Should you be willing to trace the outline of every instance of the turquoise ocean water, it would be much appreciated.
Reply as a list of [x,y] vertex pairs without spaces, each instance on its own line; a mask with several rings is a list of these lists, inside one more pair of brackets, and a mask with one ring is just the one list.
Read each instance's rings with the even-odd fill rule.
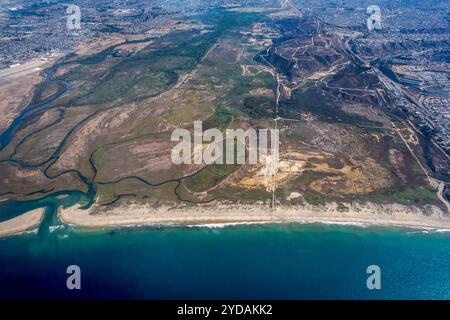
[[[129,299],[311,299],[450,299],[450,233],[431,232],[427,233],[404,229],[382,228],[368,228],[332,225],[277,224],[237,226],[222,228],[189,227],[129,228],[88,231],[70,227],[52,228],[59,225],[55,218],[56,199],[52,197],[38,202],[48,206],[45,220],[38,232],[24,235],[0,239],[0,298],[87,298],[104,299],[108,298]],[[81,267],[81,291],[71,291],[66,288],[66,267],[74,264]],[[371,291],[366,288],[366,267],[374,264],[380,266],[382,290]],[[16,208],[15,214],[38,204],[32,202],[21,205],[3,203],[0,208],[3,218],[7,209]],[[76,193],[65,200],[66,204],[78,200]]]

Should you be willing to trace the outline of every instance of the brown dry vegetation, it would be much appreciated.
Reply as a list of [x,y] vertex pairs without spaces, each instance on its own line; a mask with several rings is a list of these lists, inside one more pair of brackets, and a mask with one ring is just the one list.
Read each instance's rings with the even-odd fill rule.
[[[138,77],[144,71],[132,61],[133,73],[123,69],[118,75],[111,72],[129,55],[152,52],[161,47],[169,47],[173,44],[163,39],[135,44],[122,44],[122,38],[81,48],[71,63],[59,66],[55,75],[71,83],[71,90],[52,104],[56,107],[43,113],[26,129],[19,132],[11,144],[0,155],[5,158],[15,152],[14,159],[34,163],[44,161],[53,155],[62,141],[66,140],[54,162],[50,163],[47,173],[57,179],[48,179],[43,174],[44,167],[25,170],[5,163],[0,165],[0,174],[5,190],[19,194],[31,193],[37,189],[53,190],[73,188],[83,190],[87,188],[75,177],[77,171],[94,184],[100,204],[110,204],[126,199],[156,203],[168,201],[209,202],[217,199],[269,203],[274,191],[279,201],[298,201],[322,199],[344,199],[348,196],[367,196],[408,187],[412,184],[423,185],[423,177],[414,177],[414,161],[393,129],[389,120],[373,102],[373,93],[361,94],[360,90],[372,90],[380,85],[373,73],[357,74],[353,68],[339,69],[339,64],[351,64],[333,45],[329,35],[317,33],[315,24],[306,21],[301,32],[309,32],[279,44],[273,62],[280,58],[288,60],[289,72],[257,63],[253,57],[273,40],[269,37],[253,41],[247,40],[262,27],[255,24],[224,35],[212,44],[191,70],[180,68],[173,76],[175,81],[154,94],[137,99],[107,99],[97,93],[102,90],[111,95],[116,93],[104,84],[117,88],[114,79],[129,80],[128,76]],[[192,130],[194,121],[203,120],[205,128],[271,128],[274,124],[277,82],[282,71],[290,74],[280,80],[282,103],[287,103],[295,119],[278,120],[277,124],[281,131],[279,172],[272,176],[270,158],[257,165],[219,167],[200,165],[174,165],[171,160],[171,150],[175,143],[169,140],[172,131],[177,128]],[[173,24],[159,30],[162,34],[177,29],[204,31],[192,35],[192,41],[206,32],[204,25]],[[114,53],[84,64],[80,62],[86,55],[107,49],[115,44]],[[165,55],[157,62],[175,65],[190,62],[188,58],[179,61]],[[57,120],[61,108],[66,108],[61,121],[44,130],[39,130]],[[326,87],[346,87],[345,93],[330,89]],[[17,92],[17,96],[29,94],[29,87]],[[51,86],[43,95],[48,96],[56,91]],[[293,85],[310,77],[300,88]],[[21,139],[33,132],[32,138]],[[130,88],[137,85],[130,81]]]

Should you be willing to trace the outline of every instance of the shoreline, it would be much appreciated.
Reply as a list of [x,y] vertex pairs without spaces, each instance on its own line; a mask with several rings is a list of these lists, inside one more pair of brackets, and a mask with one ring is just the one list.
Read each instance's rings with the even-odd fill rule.
[[31,231],[35,229],[40,225],[44,218],[45,214],[45,208],[39,208],[23,214],[19,216],[5,221],[0,223],[0,238],[9,236],[18,235]]
[[157,226],[192,227],[220,227],[236,225],[264,224],[275,223],[290,223],[313,224],[317,223],[362,226],[381,226],[417,229],[450,230],[450,214],[446,213],[436,206],[428,206],[427,208],[411,207],[393,204],[389,205],[367,204],[349,205],[348,211],[344,212],[337,210],[337,205],[330,204],[326,206],[314,207],[309,206],[279,207],[275,213],[265,205],[229,205],[178,207],[174,208],[169,206],[154,208],[149,205],[137,204],[129,204],[107,209],[106,213],[95,207],[88,210],[83,210],[78,207],[60,208],[58,212],[58,218],[62,223],[88,229],[99,228]]

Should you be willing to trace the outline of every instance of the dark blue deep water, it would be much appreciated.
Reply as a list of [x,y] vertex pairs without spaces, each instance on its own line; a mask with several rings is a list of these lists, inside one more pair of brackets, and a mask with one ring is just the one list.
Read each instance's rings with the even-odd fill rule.
[[[66,227],[50,231],[51,226],[59,225],[55,218],[54,206],[50,206],[39,232],[0,239],[0,298],[78,298],[161,299],[165,298],[200,299],[208,298],[245,299],[387,299],[450,298],[450,233],[426,233],[400,229],[351,227],[347,226],[286,224],[237,226],[222,228],[132,228],[89,231]],[[66,288],[66,267],[74,264],[81,267],[81,291],[71,291]],[[381,290],[369,291],[366,286],[366,267],[376,264],[381,268]]]

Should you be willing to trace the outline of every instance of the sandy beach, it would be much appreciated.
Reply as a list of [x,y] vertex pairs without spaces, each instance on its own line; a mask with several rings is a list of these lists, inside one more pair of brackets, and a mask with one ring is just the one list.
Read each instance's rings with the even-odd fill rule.
[[345,213],[335,204],[316,207],[280,207],[274,212],[265,205],[240,205],[192,206],[183,208],[166,206],[154,208],[149,205],[130,204],[109,208],[107,212],[103,212],[97,208],[82,210],[76,207],[72,207],[60,210],[58,216],[61,221],[68,224],[89,228],[159,224],[178,225],[230,224],[237,223],[287,223],[291,222],[308,223],[337,223],[348,224],[381,225],[415,228],[450,229],[450,215],[439,208],[434,206],[420,207],[410,207],[393,204],[389,205],[369,204],[348,205]]
[[39,226],[43,219],[45,210],[44,208],[39,208],[32,211],[23,214],[17,217],[0,223],[0,237],[18,234],[28,231],[32,230]]

